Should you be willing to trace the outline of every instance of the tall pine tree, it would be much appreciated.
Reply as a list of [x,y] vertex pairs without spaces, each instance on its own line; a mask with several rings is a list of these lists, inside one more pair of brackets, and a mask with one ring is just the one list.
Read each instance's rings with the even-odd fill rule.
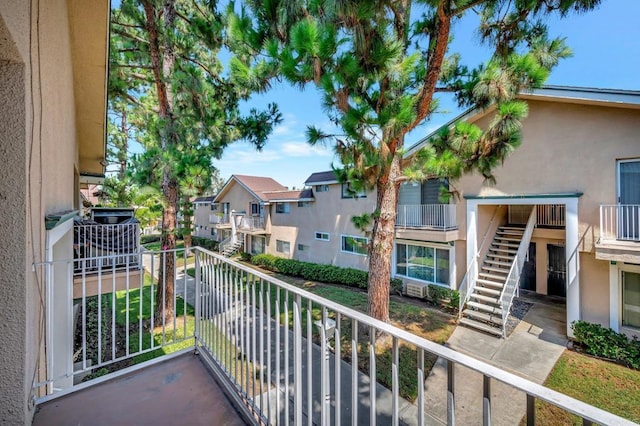
[[[246,140],[261,150],[276,123],[281,120],[276,105],[270,105],[266,111],[251,110],[246,116],[240,113],[239,104],[253,93],[266,88],[264,80],[260,78],[262,71],[253,54],[242,53],[233,60],[250,71],[243,74],[240,82],[234,71],[226,72],[219,56],[225,45],[226,12],[218,10],[216,3],[202,0],[123,0],[111,16],[110,93],[128,102],[132,109],[127,118],[144,150],[132,159],[136,179],[142,184],[150,184],[159,187],[163,195],[162,246],[168,250],[176,248],[177,214],[181,192],[180,185],[188,179],[189,166],[194,164],[207,168],[212,158],[219,157],[226,146],[235,141]],[[166,256],[161,268],[156,309],[158,318],[173,318],[173,304],[175,269],[174,256]]]
[[[493,179],[492,171],[520,142],[520,124],[527,114],[527,105],[516,98],[520,91],[541,86],[554,66],[569,53],[562,39],[549,39],[543,20],[549,16],[588,11],[598,5],[599,0],[325,0],[249,0],[233,21],[231,33],[236,44],[246,46],[246,52],[263,51],[288,81],[298,85],[315,85],[323,95],[322,105],[335,125],[342,130],[340,135],[327,134],[315,128],[308,128],[308,143],[332,143],[344,166],[335,172],[341,182],[348,182],[352,190],[376,189],[376,210],[353,220],[356,225],[370,232],[369,254],[369,314],[384,321],[389,319],[389,285],[399,186],[404,181],[447,177],[452,183],[463,174],[476,170],[489,180]],[[466,123],[457,123],[452,130],[446,129],[429,145],[409,160],[403,159],[405,136],[437,111],[440,93],[454,94],[461,106],[484,108],[494,104],[496,114],[487,129]],[[493,54],[488,63],[467,67],[459,55],[448,51],[457,24],[468,14],[477,14],[479,22],[478,32],[483,42],[492,48]]]

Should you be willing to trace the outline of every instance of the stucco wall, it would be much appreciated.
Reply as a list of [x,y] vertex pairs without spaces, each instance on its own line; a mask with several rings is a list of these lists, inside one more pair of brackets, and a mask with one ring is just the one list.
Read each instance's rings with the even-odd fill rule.
[[[199,203],[194,205],[194,236],[202,237],[207,238],[213,238],[211,234],[211,229],[213,229],[215,225],[210,223],[209,220],[210,215],[215,213],[211,208],[210,204],[205,204]],[[206,226],[207,229],[200,229],[199,226]]]
[[[3,263],[0,273],[0,310],[2,317],[0,324],[0,424],[30,424],[33,412],[29,401],[41,340],[40,320],[42,312],[38,287],[44,284],[43,276],[36,276],[31,267],[32,263],[45,260],[45,247],[44,214],[73,209],[74,191],[74,168],[77,161],[75,114],[70,43],[66,4],[65,0],[53,0],[34,4],[31,9],[33,16],[29,16],[29,3],[9,0],[0,0],[0,34],[9,34],[11,41],[0,45],[0,132],[2,158],[5,166],[0,173],[0,199],[3,204],[3,214],[0,218],[0,244],[4,248]],[[5,59],[15,60],[17,51],[23,63],[8,64]],[[68,247],[64,256],[71,257],[73,247]]]

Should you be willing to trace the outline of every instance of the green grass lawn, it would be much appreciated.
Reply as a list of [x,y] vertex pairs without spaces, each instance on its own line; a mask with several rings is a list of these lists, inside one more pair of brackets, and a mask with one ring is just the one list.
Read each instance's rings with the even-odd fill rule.
[[[567,350],[562,355],[544,384],[553,389],[600,408],[640,424],[640,371],[630,369],[626,367]],[[578,425],[582,424],[580,419],[554,406],[537,400],[536,413],[537,424],[571,424]]]

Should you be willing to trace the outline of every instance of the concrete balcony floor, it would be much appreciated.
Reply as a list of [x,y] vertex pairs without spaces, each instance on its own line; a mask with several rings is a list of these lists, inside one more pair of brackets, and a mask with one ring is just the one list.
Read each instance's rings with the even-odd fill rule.
[[197,356],[186,354],[141,369],[131,373],[72,393],[44,403],[38,406],[33,422],[33,426],[48,425],[168,425],[173,424],[196,425],[245,425],[246,423],[219,386],[208,369]]

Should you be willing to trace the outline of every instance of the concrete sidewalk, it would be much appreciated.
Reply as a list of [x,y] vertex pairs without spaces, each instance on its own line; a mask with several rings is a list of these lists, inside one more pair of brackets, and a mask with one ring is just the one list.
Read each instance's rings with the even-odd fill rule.
[[[459,325],[445,344],[453,349],[538,383],[542,384],[565,349],[567,343],[564,307],[535,303],[510,336],[506,339],[497,338]],[[456,365],[454,370],[455,410],[456,423],[466,425],[482,424],[482,414],[483,378],[481,374],[464,367]],[[492,425],[511,425],[518,424],[526,412],[526,395],[503,383],[492,381],[491,385],[492,411]],[[447,373],[445,360],[439,359],[426,380],[426,393],[425,409],[433,417],[446,423],[447,413],[446,393],[447,385]]]

